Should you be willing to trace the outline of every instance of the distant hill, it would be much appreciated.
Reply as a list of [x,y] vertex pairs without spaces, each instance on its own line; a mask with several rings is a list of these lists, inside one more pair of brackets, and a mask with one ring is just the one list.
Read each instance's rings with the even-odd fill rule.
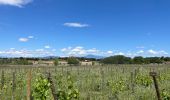
[[44,57],[39,57],[42,59],[51,59],[60,58],[57,56],[48,56]]
[[103,56],[93,55],[87,55],[83,57],[87,58],[91,58],[100,59],[105,58]]

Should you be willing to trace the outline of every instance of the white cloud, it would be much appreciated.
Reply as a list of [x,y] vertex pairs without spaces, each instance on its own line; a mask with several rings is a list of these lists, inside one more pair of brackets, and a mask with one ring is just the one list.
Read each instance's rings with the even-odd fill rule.
[[106,51],[102,51],[95,48],[87,49],[83,48],[85,47],[80,46],[74,47],[70,47],[64,48],[60,50],[61,52],[55,52],[58,50],[51,48],[53,49],[48,48],[51,47],[47,45],[47,48],[49,49],[40,49],[30,50],[24,49],[18,50],[15,48],[11,48],[8,50],[1,51],[0,49],[0,56],[7,57],[35,57],[50,56],[54,56],[59,53],[61,55],[56,55],[59,56],[80,56],[78,57],[89,55],[95,55],[102,56],[106,57],[116,55],[122,55],[130,57],[141,56],[147,57],[158,56],[158,57],[163,56],[167,56],[169,55],[166,51],[162,50],[152,50],[154,49],[147,50],[131,51],[126,52],[110,50]]
[[147,54],[155,55],[159,55],[157,56],[162,55],[168,55],[168,53],[167,52],[163,50],[159,51],[153,50],[152,49],[147,51],[149,53]]
[[153,50],[148,50],[149,55],[150,54],[154,54],[152,55],[158,54],[158,52]]
[[20,43],[21,42],[26,42],[30,40],[27,38],[19,38]]
[[167,51],[162,50],[158,52],[165,55],[166,55],[170,54],[166,52]]
[[144,53],[144,50],[141,50],[137,52],[137,54],[141,54]]
[[20,7],[24,7],[22,6],[32,2],[34,0],[0,0],[0,5],[8,5]]
[[81,46],[79,46],[72,48],[73,47],[68,48],[70,47],[61,49],[61,52],[65,53],[64,54],[64,56],[81,56],[92,55],[105,56],[120,55],[126,55],[122,52],[114,52],[110,50],[108,51],[102,51],[95,48],[89,49],[85,49],[85,48]]
[[8,50],[0,51],[0,56],[7,57],[36,57],[51,56],[55,56],[56,54],[56,53],[52,51],[48,51],[43,49],[30,50],[24,49],[18,50],[14,49],[10,49]]
[[89,27],[89,25],[87,24],[85,24],[73,22],[74,23],[64,23],[64,26],[71,27],[81,28],[85,27]]
[[125,53],[121,52],[117,52],[119,53],[115,53],[114,55],[125,55]]
[[47,49],[51,48],[49,45],[47,45],[45,46],[43,47]]
[[107,54],[112,55],[113,55],[113,51],[107,51]]
[[40,52],[44,51],[44,49],[37,49],[34,51]]
[[100,54],[99,50],[95,49],[96,48],[88,49],[83,48],[85,47],[78,46],[74,48],[70,47],[61,49],[61,53],[62,51],[65,55],[70,56],[84,56],[89,54],[93,54],[96,55]]
[[91,48],[93,49],[88,49],[87,52],[90,53],[99,53],[100,51],[95,48]]
[[66,52],[67,50],[67,48],[63,48],[62,50],[61,48],[61,52]]
[[29,40],[34,38],[34,36],[28,36],[27,38],[23,37],[25,38],[21,37],[23,38],[19,38],[19,41],[22,42],[28,42]]
[[64,55],[62,56],[83,56],[92,54],[92,55],[107,56],[105,57],[109,56],[118,55],[122,55],[130,57],[141,56],[147,57],[158,56],[158,57],[161,56],[168,56],[168,53],[166,51],[162,50],[158,51],[154,50],[150,49],[152,50],[146,50],[132,51],[134,52],[130,51],[124,52],[118,50],[114,50],[102,51],[95,48],[89,49],[85,49],[85,48],[81,46],[76,46],[78,47],[70,47],[61,49],[61,51]]
[[33,36],[28,36],[29,39],[33,39],[35,37]]

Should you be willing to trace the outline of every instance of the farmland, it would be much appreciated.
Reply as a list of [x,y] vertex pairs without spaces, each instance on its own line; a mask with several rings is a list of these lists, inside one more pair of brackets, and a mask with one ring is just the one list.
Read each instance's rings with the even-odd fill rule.
[[[6,65],[0,67],[0,100],[11,100],[9,99],[18,100],[26,100],[30,94],[30,98],[34,100],[53,100],[53,94],[57,96],[59,100],[77,100],[75,99],[82,100],[156,100],[157,98],[153,81],[151,76],[149,76],[149,72],[155,71],[158,74],[157,79],[162,100],[170,100],[170,65],[165,65],[114,65],[92,66],[67,66],[45,67],[19,66],[10,66]],[[49,79],[50,76],[50,81]]]

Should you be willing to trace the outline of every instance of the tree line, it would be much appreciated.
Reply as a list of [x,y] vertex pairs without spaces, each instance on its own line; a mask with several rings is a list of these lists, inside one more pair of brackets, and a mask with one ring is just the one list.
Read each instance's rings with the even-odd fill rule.
[[31,64],[28,60],[28,59],[21,57],[19,58],[0,58],[0,65],[10,64],[11,65],[31,65]]
[[104,64],[160,64],[165,63],[170,61],[170,57],[146,57],[138,56],[133,58],[124,56],[122,55],[115,55],[117,56],[113,56],[107,57],[101,60],[100,62]]
[[102,64],[150,64],[154,63],[159,64],[170,62],[170,57],[146,57],[138,56],[133,58],[124,56],[122,55],[114,55],[116,56],[112,56],[101,59],[90,58],[80,57],[65,57],[63,58],[59,57],[47,59],[46,57],[46,59],[40,58],[22,58],[24,57],[16,58],[0,58],[0,65],[8,64],[13,65],[30,65],[33,63],[29,62],[30,60],[33,61],[37,61],[41,60],[48,61],[54,61],[54,64],[57,65],[58,65],[59,61],[63,61],[63,60],[68,62],[68,64],[73,65],[79,65],[80,61],[84,61],[86,60],[94,62],[98,62]]

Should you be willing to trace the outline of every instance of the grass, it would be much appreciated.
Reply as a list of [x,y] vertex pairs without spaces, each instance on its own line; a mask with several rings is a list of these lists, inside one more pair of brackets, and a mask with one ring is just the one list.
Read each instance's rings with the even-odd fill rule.
[[[8,100],[12,98],[12,90],[13,72],[15,72],[16,78],[15,76],[16,87],[14,91],[14,100],[24,100],[26,99],[27,91],[27,73],[31,67],[32,71],[32,84],[36,84],[35,81],[38,72],[39,73],[46,74],[46,72],[50,72],[52,76],[53,82],[55,86],[56,90],[57,90],[58,85],[57,83],[59,80],[63,82],[63,87],[64,87],[68,84],[66,81],[68,75],[70,74],[72,79],[74,83],[75,88],[79,89],[80,96],[79,100],[154,100],[156,99],[156,95],[155,90],[153,83],[152,83],[148,86],[142,85],[138,83],[136,83],[136,76],[140,74],[143,76],[150,77],[145,79],[144,77],[141,77],[141,79],[139,79],[139,82],[146,82],[153,79],[149,76],[149,72],[154,70],[158,73],[160,77],[156,77],[159,82],[159,86],[161,93],[164,89],[168,94],[167,96],[169,96],[170,92],[170,65],[107,65],[103,66],[77,66],[61,67],[63,66],[57,67],[42,67],[20,66],[1,66],[0,69],[0,77],[2,76],[2,72],[4,71],[4,77],[5,81],[0,78],[0,87],[2,86],[2,81],[4,81],[4,86],[2,90],[0,89],[0,100]],[[33,87],[31,86],[32,91]],[[62,74],[62,78],[60,77]]]

